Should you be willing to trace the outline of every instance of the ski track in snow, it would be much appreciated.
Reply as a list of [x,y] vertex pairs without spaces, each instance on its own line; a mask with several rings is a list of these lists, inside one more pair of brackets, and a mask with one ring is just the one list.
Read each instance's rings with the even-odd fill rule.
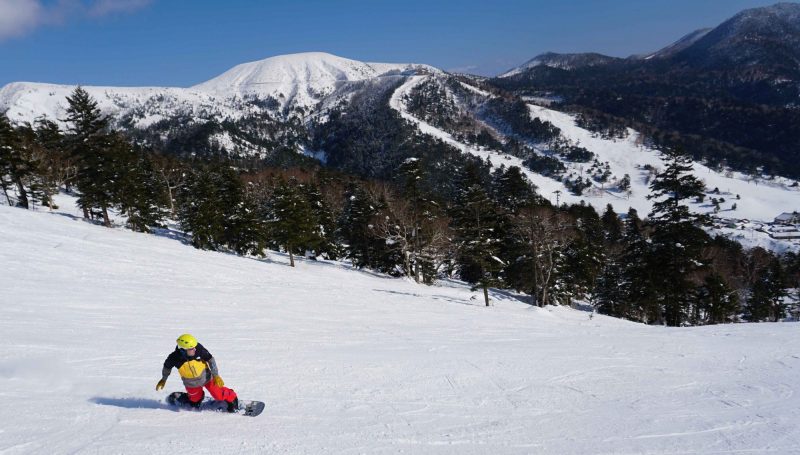
[[[61,213],[32,212],[0,205],[0,290],[0,390],[5,404],[0,411],[0,454],[204,453],[292,453],[559,454],[796,453],[800,444],[799,326],[793,323],[732,325],[678,329],[645,326],[565,308],[533,308],[505,294],[493,294],[494,306],[487,309],[468,287],[454,281],[427,286],[350,269],[346,264],[300,260],[295,270],[281,253],[258,259],[198,250],[167,237],[103,228],[80,219],[71,199],[60,195]],[[163,361],[182,332],[191,332],[216,356],[223,379],[243,398],[265,401],[268,409],[257,418],[176,410],[163,403],[167,392],[182,389],[174,370],[163,392],[154,391]]]

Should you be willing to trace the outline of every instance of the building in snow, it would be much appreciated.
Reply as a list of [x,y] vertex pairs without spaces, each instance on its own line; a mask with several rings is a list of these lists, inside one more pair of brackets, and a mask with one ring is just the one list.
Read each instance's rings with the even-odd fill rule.
[[774,224],[782,224],[787,225],[792,224],[796,224],[800,223],[800,213],[796,211],[790,213],[786,212],[781,214],[774,219]]

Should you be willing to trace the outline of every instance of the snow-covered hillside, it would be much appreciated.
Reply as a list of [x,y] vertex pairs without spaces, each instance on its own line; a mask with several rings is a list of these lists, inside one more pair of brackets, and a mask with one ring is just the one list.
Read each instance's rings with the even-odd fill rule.
[[[573,194],[561,181],[530,171],[522,164],[523,160],[499,151],[486,149],[458,142],[452,135],[412,115],[405,106],[404,98],[417,86],[432,76],[413,76],[397,89],[389,104],[405,118],[417,125],[422,132],[439,138],[464,152],[490,160],[494,166],[518,166],[538,188],[538,192],[553,203],[578,203],[582,201],[595,207],[601,213],[609,203],[617,213],[625,214],[632,206],[643,218],[651,211],[652,201],[648,200],[649,184],[656,172],[664,169],[665,165],[657,151],[646,146],[636,131],[629,130],[625,139],[606,139],[578,126],[572,115],[532,104],[528,106],[531,117],[550,122],[561,130],[562,138],[593,153],[599,162],[607,165],[612,177],[606,185],[593,181],[592,186],[579,195]],[[777,240],[770,237],[766,224],[782,213],[800,211],[800,187],[793,187],[790,180],[781,178],[760,179],[734,172],[721,173],[699,163],[694,163],[694,174],[706,184],[708,195],[704,202],[692,202],[689,207],[696,212],[714,215],[718,221],[741,228],[716,229],[749,246],[760,246],[777,251],[800,250],[800,240]],[[589,177],[590,163],[572,163],[562,160],[567,168],[567,174]],[[612,184],[626,175],[630,176],[630,190],[618,191]],[[715,211],[711,199],[722,200],[719,211]],[[491,94],[472,88],[473,92],[488,98]]]
[[284,99],[295,105],[307,107],[314,106],[324,96],[333,92],[338,84],[376,78],[385,74],[411,72],[418,70],[436,70],[424,65],[400,64],[366,63],[319,52],[312,52],[279,56],[239,65],[217,77],[193,87],[197,91],[217,94],[223,97],[229,97],[233,95],[254,95],[262,97],[271,96]]
[[[794,453],[800,440],[800,360],[796,350],[800,334],[795,323],[726,325],[685,329],[644,326],[566,308],[533,308],[505,294],[493,293],[494,306],[486,309],[466,286],[447,282],[430,287],[358,271],[337,263],[302,262],[293,270],[278,253],[262,261],[194,249],[172,238],[104,228],[80,220],[66,200],[61,213],[32,212],[0,205],[0,287],[3,297],[0,312],[0,383],[5,401],[0,413],[0,454],[121,453],[259,453],[572,454],[603,453],[671,454],[680,453]],[[191,331],[215,355],[225,382],[245,398],[266,401],[268,410],[255,419],[216,413],[176,412],[163,402],[166,393],[153,390],[164,359],[179,334]],[[176,372],[172,372],[166,391],[182,389]]]
[[[279,56],[240,65],[209,81],[190,88],[138,88],[84,87],[105,113],[113,115],[117,122],[141,128],[154,127],[149,138],[166,148],[171,139],[177,137],[191,144],[206,141],[211,148],[245,156],[266,156],[281,146],[318,157],[325,157],[324,150],[307,150],[311,133],[302,126],[326,120],[327,112],[359,93],[380,90],[400,84],[389,104],[423,132],[441,139],[464,152],[491,159],[494,166],[514,165],[524,169],[523,160],[497,150],[488,150],[460,142],[449,133],[416,117],[406,108],[405,97],[424,81],[452,77],[427,65],[364,63],[323,53],[314,52]],[[563,176],[573,182],[584,179],[592,185],[579,195],[573,194],[562,179],[558,180],[527,170],[526,174],[538,188],[540,194],[555,203],[576,203],[583,201],[601,211],[610,203],[619,214],[633,207],[644,217],[650,212],[652,201],[647,200],[649,182],[664,165],[657,152],[645,146],[638,133],[630,129],[624,139],[605,139],[577,125],[572,115],[529,104],[530,116],[549,122],[560,129],[562,140],[591,152],[610,177],[604,184],[590,179],[591,163],[563,162],[568,171]],[[800,249],[800,240],[775,239],[764,225],[782,213],[800,211],[800,188],[785,179],[757,179],[737,173],[720,173],[696,163],[694,173],[705,182],[709,192],[704,201],[692,204],[694,211],[714,214],[718,219],[717,232],[723,232],[750,246],[759,245],[774,250]],[[42,115],[54,119],[65,118],[66,98],[75,87],[49,84],[13,83],[0,89],[0,110],[8,109],[7,114],[14,122],[31,121]],[[468,84],[464,79],[459,86],[476,97],[488,100],[496,96]],[[477,123],[492,129],[477,112],[464,110]],[[206,122],[215,122],[205,137],[204,130],[194,131],[192,127]],[[630,178],[630,190],[621,191],[618,182]],[[457,102],[450,100],[427,99],[428,104]],[[180,136],[186,131],[196,134],[189,139]],[[493,129],[502,140],[503,132]]]
[[[264,110],[287,111],[293,108],[310,109],[330,94],[342,83],[366,80],[390,74],[439,71],[432,67],[419,64],[365,63],[319,52],[310,52],[278,56],[239,65],[215,78],[189,88],[143,87],[83,87],[96,100],[103,113],[119,118],[132,115],[135,127],[145,127],[161,119],[182,115],[194,118],[239,118],[250,113]],[[65,118],[66,98],[76,86],[23,82],[7,84],[0,91],[0,111],[5,110],[13,122],[33,122],[39,115],[54,120]],[[272,99],[276,104],[271,108],[247,101],[263,101]]]

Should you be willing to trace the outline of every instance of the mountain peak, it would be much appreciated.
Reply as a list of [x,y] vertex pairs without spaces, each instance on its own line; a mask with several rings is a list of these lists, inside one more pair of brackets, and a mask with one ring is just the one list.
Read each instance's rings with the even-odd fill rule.
[[579,53],[561,54],[552,52],[548,52],[539,55],[517,67],[510,70],[497,77],[510,77],[535,67],[540,66],[569,70],[606,64],[617,59],[617,58],[604,55],[597,53]]
[[675,55],[679,59],[699,66],[720,65],[747,66],[776,63],[796,71],[800,70],[800,15],[800,3],[779,3],[771,6],[745,10],[734,16],[709,32],[690,46]]
[[796,3],[779,3],[774,5],[765,7],[748,9],[737,14],[717,27],[715,31],[719,30],[722,35],[729,38],[735,35],[756,31],[763,33],[770,33],[783,32],[785,27],[796,31],[800,31],[800,4]]
[[286,85],[302,84],[319,85],[329,85],[337,81],[358,80],[375,76],[375,70],[363,63],[322,52],[307,52],[270,57],[262,60],[240,64],[210,80],[192,87],[195,90],[217,92],[263,92],[275,88],[281,88]]
[[769,6],[747,9],[742,11],[734,16],[731,20],[751,20],[761,18],[778,18],[790,21],[794,20],[795,21],[800,20],[800,3],[784,2]]
[[271,57],[261,60],[241,64],[208,81],[196,85],[190,88],[198,91],[219,93],[240,93],[270,94],[281,93],[287,95],[299,86],[314,92],[320,93],[332,90],[339,82],[358,81],[373,78],[392,70],[405,71],[427,67],[424,65],[404,64],[367,63],[322,52],[305,52]]

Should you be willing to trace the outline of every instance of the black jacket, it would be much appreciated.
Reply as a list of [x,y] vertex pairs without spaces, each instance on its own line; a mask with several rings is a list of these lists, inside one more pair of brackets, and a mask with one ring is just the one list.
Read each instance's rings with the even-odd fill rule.
[[172,368],[177,368],[185,386],[190,387],[201,387],[215,376],[219,375],[216,363],[210,352],[199,343],[197,343],[195,354],[191,357],[187,355],[185,351],[177,347],[173,352],[169,354],[164,363],[162,371],[162,379],[166,380],[170,374]]

